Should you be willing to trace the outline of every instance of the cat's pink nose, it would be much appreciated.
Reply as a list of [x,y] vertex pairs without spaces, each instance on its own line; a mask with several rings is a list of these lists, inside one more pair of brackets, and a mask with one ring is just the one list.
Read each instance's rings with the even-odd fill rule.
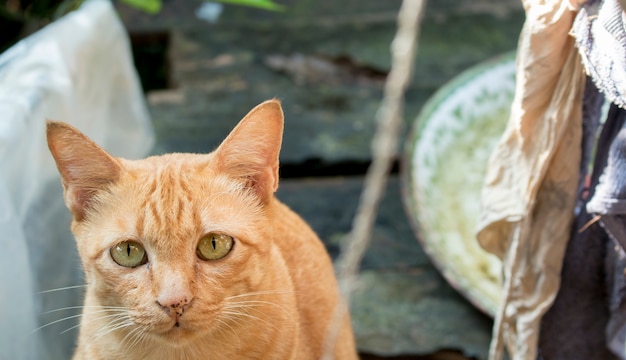
[[178,322],[178,318],[182,316],[185,311],[191,303],[193,299],[192,293],[189,288],[188,282],[184,281],[185,280],[176,274],[164,277],[161,289],[157,296],[156,303],[171,317]]
[[182,316],[182,314],[191,301],[191,300],[186,297],[184,297],[184,298],[176,300],[172,300],[168,301],[157,300],[157,304],[165,310],[168,314],[172,311],[179,312]]
[[179,327],[179,318],[183,316],[184,312],[191,302],[191,298],[186,296],[176,299],[160,299],[156,301],[159,306],[171,317],[176,321],[175,325]]

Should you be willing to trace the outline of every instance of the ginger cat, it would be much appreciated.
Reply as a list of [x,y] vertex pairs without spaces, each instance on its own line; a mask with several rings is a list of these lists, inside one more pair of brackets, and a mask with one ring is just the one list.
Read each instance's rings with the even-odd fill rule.
[[[73,360],[194,359],[320,359],[334,309],[341,301],[330,258],[316,235],[302,219],[273,196],[278,184],[278,157],[283,133],[283,112],[277,99],[259,104],[246,116],[216,150],[209,154],[168,154],[134,161],[113,157],[73,127],[59,122],[49,122],[47,132],[48,144],[62,178],[65,202],[73,215],[71,227],[76,239],[87,286],[78,342]],[[334,359],[357,359],[350,319],[345,317],[334,348]]]

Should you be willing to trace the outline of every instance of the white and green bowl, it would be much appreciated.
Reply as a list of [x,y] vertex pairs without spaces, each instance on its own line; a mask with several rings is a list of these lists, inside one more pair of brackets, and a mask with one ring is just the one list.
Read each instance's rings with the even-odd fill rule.
[[418,238],[424,249],[449,283],[478,308],[491,316],[495,314],[501,294],[501,263],[499,259],[483,250],[477,242],[475,235],[480,208],[481,191],[489,157],[506,125],[515,89],[515,65],[514,54],[507,54],[469,69],[444,86],[425,104],[414,125],[406,144],[402,171],[405,204]]

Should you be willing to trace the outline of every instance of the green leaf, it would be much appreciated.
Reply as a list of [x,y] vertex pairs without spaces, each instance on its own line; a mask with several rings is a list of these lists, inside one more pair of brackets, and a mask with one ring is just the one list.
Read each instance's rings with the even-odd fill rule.
[[120,0],[129,5],[151,14],[156,14],[161,10],[162,4],[162,0]]
[[231,4],[240,5],[259,8],[266,10],[275,11],[284,11],[285,7],[282,5],[274,3],[272,0],[215,0],[215,1],[223,3]]

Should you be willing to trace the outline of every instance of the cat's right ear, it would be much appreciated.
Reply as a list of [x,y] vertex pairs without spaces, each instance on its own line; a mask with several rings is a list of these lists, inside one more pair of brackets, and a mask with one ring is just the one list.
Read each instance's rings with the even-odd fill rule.
[[81,221],[93,204],[94,196],[101,190],[118,179],[121,172],[121,166],[119,162],[77,129],[65,123],[48,121],[47,126],[47,139],[49,148],[53,156],[62,179],[65,203],[72,213],[76,221]]
[[253,190],[264,203],[274,194],[278,186],[278,178],[279,156],[282,140],[284,117],[281,105],[279,100],[273,99],[264,102],[258,105],[243,118],[222,143],[216,151],[216,155],[220,170],[236,178],[247,180],[247,186]]

